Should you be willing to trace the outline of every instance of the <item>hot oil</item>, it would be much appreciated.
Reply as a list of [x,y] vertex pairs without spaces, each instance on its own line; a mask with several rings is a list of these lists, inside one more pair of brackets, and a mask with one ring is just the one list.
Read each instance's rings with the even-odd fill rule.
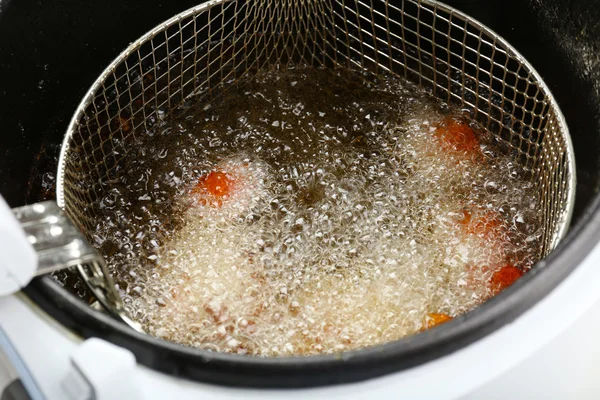
[[[242,79],[214,103],[193,105],[138,140],[119,180],[98,204],[96,242],[112,267],[129,312],[151,335],[208,350],[269,356],[278,355],[329,353],[379,344],[419,332],[428,313],[441,313],[453,316],[464,314],[494,294],[489,282],[494,272],[510,263],[526,271],[536,260],[542,230],[534,185],[528,182],[513,156],[480,129],[477,134],[479,145],[475,157],[447,149],[440,141],[438,130],[446,117],[457,112],[432,99],[426,92],[399,78],[373,76],[352,71],[302,68],[270,71]],[[224,199],[202,199],[193,188],[213,171],[224,171],[236,186]],[[495,220],[491,229],[471,228],[473,222]]]

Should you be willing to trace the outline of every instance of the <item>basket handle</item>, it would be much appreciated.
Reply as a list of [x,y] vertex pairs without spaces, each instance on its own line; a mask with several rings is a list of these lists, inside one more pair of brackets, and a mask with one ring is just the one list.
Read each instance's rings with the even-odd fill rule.
[[11,210],[4,200],[0,196],[0,296],[13,294],[26,286],[34,277],[64,269],[76,267],[93,294],[108,312],[137,331],[142,331],[141,326],[129,318],[103,258],[88,242],[62,209],[53,201],[33,204]]

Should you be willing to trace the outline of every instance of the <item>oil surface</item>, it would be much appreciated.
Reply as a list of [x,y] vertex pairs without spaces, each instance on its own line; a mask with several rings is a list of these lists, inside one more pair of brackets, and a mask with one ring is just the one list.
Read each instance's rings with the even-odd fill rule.
[[[244,78],[212,104],[196,104],[139,138],[117,183],[111,182],[105,196],[95,205],[98,215],[94,241],[110,264],[130,314],[152,335],[191,346],[217,351],[266,356],[329,353],[379,344],[421,331],[427,314],[441,313],[457,317],[488,299],[495,292],[489,283],[494,272],[511,263],[525,272],[536,261],[541,226],[534,185],[526,181],[516,160],[486,133],[474,126],[478,143],[475,156],[447,148],[439,136],[439,128],[449,116],[461,114],[429,96],[424,90],[396,77],[381,77],[345,70],[299,68],[264,72]],[[213,171],[227,172],[235,188],[219,202],[199,198],[194,187]]]

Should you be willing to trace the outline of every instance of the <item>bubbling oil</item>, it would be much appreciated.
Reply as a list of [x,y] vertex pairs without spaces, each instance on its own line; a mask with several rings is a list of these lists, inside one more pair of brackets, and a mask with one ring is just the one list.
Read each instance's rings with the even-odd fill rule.
[[[129,312],[152,336],[212,351],[269,356],[330,353],[376,345],[419,332],[427,314],[440,312],[454,317],[472,309],[494,294],[488,282],[495,271],[509,263],[527,271],[537,259],[541,224],[534,185],[527,181],[515,158],[481,129],[477,130],[477,158],[443,148],[436,133],[446,117],[459,113],[431,97],[427,92],[398,77],[379,77],[342,69],[289,68],[264,72],[242,79],[215,102],[188,106],[182,113],[142,136],[134,146],[117,184],[113,182],[97,205],[96,243],[109,262]],[[234,181],[236,189],[217,204],[199,200],[194,188],[210,171],[225,171]],[[499,227],[491,234],[485,229],[469,229],[469,221],[492,218]]]

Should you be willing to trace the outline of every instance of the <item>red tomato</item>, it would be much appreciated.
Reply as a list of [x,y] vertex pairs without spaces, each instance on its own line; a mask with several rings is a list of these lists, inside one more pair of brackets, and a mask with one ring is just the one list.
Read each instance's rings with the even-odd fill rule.
[[504,225],[499,214],[490,210],[486,210],[479,213],[474,216],[472,211],[468,210],[463,210],[463,218],[459,222],[463,227],[467,234],[476,235],[485,238],[491,238],[499,236],[503,232]]
[[481,152],[479,142],[474,132],[467,123],[453,118],[447,117],[436,129],[435,136],[444,150],[448,152],[453,152],[470,156],[479,156]]
[[447,322],[453,319],[452,317],[446,314],[440,313],[428,313],[423,322],[423,325],[422,330],[426,330],[442,324]]
[[225,172],[217,171],[213,171],[201,177],[192,192],[200,196],[199,203],[203,205],[209,204],[218,207],[222,206],[223,200],[230,196],[235,183],[232,177]]
[[510,286],[520,278],[524,275],[522,270],[511,265],[506,265],[499,270],[494,273],[490,280],[489,284],[494,296]]

